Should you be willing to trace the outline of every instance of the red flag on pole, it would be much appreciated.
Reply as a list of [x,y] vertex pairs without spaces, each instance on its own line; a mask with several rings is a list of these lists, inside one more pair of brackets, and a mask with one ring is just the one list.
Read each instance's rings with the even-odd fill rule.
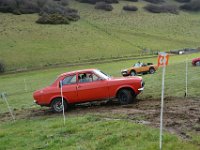
[[161,67],[166,66],[168,65],[169,55],[169,54],[162,52],[160,54],[159,52],[158,59],[158,67],[161,66]]

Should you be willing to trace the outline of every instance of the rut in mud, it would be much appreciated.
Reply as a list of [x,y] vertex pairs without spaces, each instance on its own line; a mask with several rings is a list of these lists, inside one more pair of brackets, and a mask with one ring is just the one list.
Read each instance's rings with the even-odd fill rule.
[[[139,100],[133,104],[121,106],[115,102],[103,104],[99,104],[87,105],[79,105],[65,113],[70,116],[77,115],[82,115],[90,113],[95,114],[102,115],[102,119],[113,119],[111,115],[123,115],[127,117],[118,119],[126,119],[133,122],[137,123],[146,124],[155,127],[159,127],[160,119],[160,99],[153,99],[149,100]],[[200,100],[196,99],[190,99],[170,98],[166,98],[164,104],[164,129],[172,133],[177,134],[183,138],[187,139],[191,138],[186,133],[191,131],[200,134]],[[50,109],[46,108],[42,108],[38,109],[33,109],[17,110],[15,111],[16,119],[30,119],[43,116],[52,117],[60,115],[53,113]],[[0,114],[0,121],[4,122],[10,119],[9,113]],[[105,117],[106,115],[101,114],[109,114],[109,117]]]

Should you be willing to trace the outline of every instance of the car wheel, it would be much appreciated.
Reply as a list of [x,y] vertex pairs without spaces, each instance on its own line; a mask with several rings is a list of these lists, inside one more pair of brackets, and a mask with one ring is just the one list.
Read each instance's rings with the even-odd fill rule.
[[154,74],[155,73],[155,69],[154,68],[150,68],[149,71],[150,74]]
[[200,61],[198,61],[194,64],[197,66],[200,66]]
[[[51,106],[52,110],[57,113],[59,113],[63,111],[62,103],[62,99],[60,98],[53,100]],[[67,104],[65,100],[63,101],[64,105],[64,110],[68,109],[67,108]]]
[[124,89],[122,90],[120,90],[118,94],[118,100],[121,105],[124,105],[132,103],[134,99],[134,97],[131,92],[130,90]]
[[133,69],[130,73],[131,76],[135,76],[136,74],[136,73]]

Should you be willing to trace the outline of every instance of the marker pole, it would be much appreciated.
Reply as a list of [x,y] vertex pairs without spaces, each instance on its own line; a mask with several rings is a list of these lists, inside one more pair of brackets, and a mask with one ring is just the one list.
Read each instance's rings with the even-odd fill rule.
[[24,79],[24,89],[26,93],[27,91],[27,86],[26,79]]
[[65,126],[65,119],[66,121],[65,117],[65,113],[64,102],[63,94],[62,81],[60,81],[60,85],[61,89],[60,87],[61,91],[61,95],[62,101],[63,115],[64,124]]
[[185,96],[186,98],[188,95],[188,58],[186,58],[186,83]]
[[15,120],[15,116],[14,116],[11,108],[7,100],[5,93],[2,93],[1,95],[3,100],[5,101],[9,111],[13,120],[14,122]]
[[164,64],[163,68],[162,79],[162,89],[161,102],[161,106],[160,121],[160,150],[162,150],[162,144],[163,130],[163,115],[164,101],[164,91],[165,77],[165,73],[166,67]]

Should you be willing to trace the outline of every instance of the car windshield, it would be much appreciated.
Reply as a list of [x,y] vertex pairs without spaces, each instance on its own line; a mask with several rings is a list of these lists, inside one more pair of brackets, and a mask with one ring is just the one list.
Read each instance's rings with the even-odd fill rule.
[[138,63],[134,64],[134,67],[140,67],[140,65],[141,64]]
[[99,70],[94,70],[95,73],[100,77],[104,79],[108,79],[112,76],[106,74],[106,73],[103,72]]

